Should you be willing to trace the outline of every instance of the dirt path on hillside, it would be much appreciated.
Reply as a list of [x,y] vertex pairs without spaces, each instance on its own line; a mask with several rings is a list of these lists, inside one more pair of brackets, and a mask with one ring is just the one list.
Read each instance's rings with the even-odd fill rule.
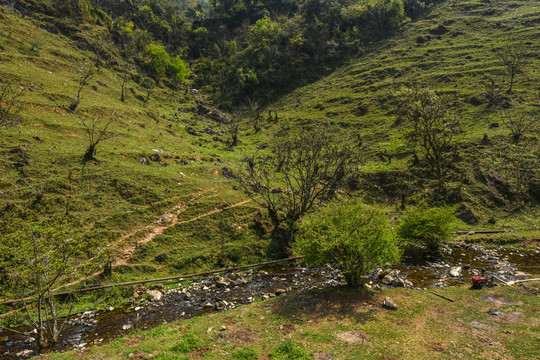
[[[185,202],[181,203],[176,206],[176,212],[173,216],[170,211],[162,215],[156,222],[157,226],[151,225],[141,228],[136,229],[127,234],[122,236],[119,242],[121,247],[123,241],[134,235],[140,231],[148,230],[149,232],[144,238],[139,240],[134,243],[129,244],[121,249],[120,254],[117,255],[112,265],[113,268],[122,265],[127,265],[137,246],[150,242],[158,235],[163,233],[167,229],[178,224],[186,223],[194,221],[228,209],[243,205],[251,201],[251,199],[246,199],[241,201],[224,207],[218,208],[186,220],[178,220],[179,216],[186,208]],[[54,291],[77,284],[82,280],[79,279],[63,285],[53,290]],[[167,217],[167,215],[171,215],[169,222],[159,225],[164,217]],[[196,200],[202,193],[198,193],[197,195],[191,198],[188,202]],[[100,271],[90,275],[89,278],[99,275]]]
[[[162,234],[167,229],[178,224],[188,223],[211,215],[222,211],[246,204],[252,199],[246,199],[222,208],[218,208],[197,216],[190,219],[179,221],[179,216],[185,207],[179,209],[173,216],[169,213],[164,214],[158,221],[159,224],[164,224],[156,227],[150,226],[136,230],[122,238],[126,239],[141,230],[149,230],[150,232],[142,239],[124,248],[120,254],[116,258],[112,266],[114,267],[127,264],[137,247],[152,241],[156,236]],[[166,215],[171,215],[170,217]]]

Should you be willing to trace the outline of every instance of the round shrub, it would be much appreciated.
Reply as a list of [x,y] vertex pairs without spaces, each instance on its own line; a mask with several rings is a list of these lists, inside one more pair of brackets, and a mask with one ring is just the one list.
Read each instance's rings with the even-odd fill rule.
[[388,223],[383,213],[365,205],[358,201],[349,201],[342,203],[333,203],[322,209],[319,213],[304,220],[301,224],[296,248],[305,256],[305,262],[315,265],[329,264],[340,270],[344,275],[349,286],[359,286],[363,276],[376,267],[389,262],[393,263],[399,261],[400,255],[395,235]]
[[425,247],[431,253],[437,254],[441,245],[448,242],[452,239],[451,230],[452,224],[457,220],[454,214],[454,208],[448,207],[436,207],[434,208],[413,210],[406,213],[403,221],[397,230],[398,237],[403,241],[408,243]]

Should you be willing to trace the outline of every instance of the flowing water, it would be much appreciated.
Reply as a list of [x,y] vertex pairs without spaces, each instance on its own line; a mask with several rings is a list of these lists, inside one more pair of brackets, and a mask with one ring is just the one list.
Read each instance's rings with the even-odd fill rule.
[[[189,318],[211,312],[228,310],[258,300],[314,288],[321,288],[339,285],[345,283],[343,277],[339,272],[328,267],[321,269],[310,269],[298,267],[275,267],[261,270],[226,274],[222,276],[208,278],[188,286],[166,291],[159,300],[130,299],[131,304],[120,308],[74,315],[69,318],[67,327],[53,351],[63,351],[71,349],[81,349],[91,345],[100,345],[127,334],[135,328],[146,329],[168,322]],[[412,282],[407,286],[421,289],[425,288],[442,287],[469,283],[471,276],[479,274],[483,267],[487,276],[494,275],[504,281],[513,281],[540,272],[540,250],[527,250],[498,247],[494,248],[486,248],[476,245],[460,245],[446,248],[442,257],[436,259],[426,260],[423,254],[414,249],[406,249],[402,258],[402,264],[392,267],[392,274]],[[38,354],[37,344],[32,336],[15,335],[6,331],[0,331],[0,359],[23,359]],[[384,287],[384,272],[380,271],[365,280],[370,284]],[[460,267],[461,272],[460,276],[450,276],[449,272],[452,267]]]

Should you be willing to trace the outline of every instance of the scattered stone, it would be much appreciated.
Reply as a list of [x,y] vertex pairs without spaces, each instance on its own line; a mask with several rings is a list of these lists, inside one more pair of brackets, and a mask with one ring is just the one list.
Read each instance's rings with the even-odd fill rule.
[[166,291],[165,290],[165,286],[162,284],[156,283],[158,284],[154,284],[149,288],[152,290]]
[[150,300],[153,301],[160,301],[162,297],[162,293],[160,291],[156,290],[147,290],[146,292],[148,295]]
[[206,332],[208,335],[213,329],[213,327],[209,327]]
[[130,324],[126,324],[122,326],[122,329],[126,331],[127,330],[131,329],[132,327],[132,325]]
[[172,223],[174,219],[174,215],[169,213],[166,213],[161,216],[158,221],[157,220],[158,225],[167,225]]
[[460,277],[462,274],[462,268],[459,266],[452,266],[449,271],[449,275],[453,277]]
[[160,155],[156,153],[157,154],[154,154],[150,156],[150,160],[154,161],[155,162],[161,162],[162,160],[161,156]]
[[226,287],[230,285],[231,284],[230,280],[224,277],[219,277],[215,283],[217,283],[215,284],[222,287]]
[[222,325],[220,328],[220,331],[224,331],[227,330],[226,326]]
[[492,315],[496,316],[500,315],[500,313],[498,309],[494,308],[490,308],[487,313],[490,315]]
[[388,309],[391,310],[397,310],[398,306],[397,305],[390,297],[387,297],[383,300],[382,305],[383,307]]
[[24,350],[17,353],[16,354],[17,357],[27,357],[34,353],[34,351],[32,350],[26,349],[28,350]]

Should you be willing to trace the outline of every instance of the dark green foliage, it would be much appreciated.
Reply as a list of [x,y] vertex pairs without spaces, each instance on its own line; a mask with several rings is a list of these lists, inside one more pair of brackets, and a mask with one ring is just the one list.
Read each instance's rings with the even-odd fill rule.
[[359,200],[340,203],[333,203],[327,206],[319,213],[305,220],[300,228],[297,247],[304,256],[307,263],[320,266],[329,264],[341,270],[350,286],[357,286],[363,281],[361,277],[378,266],[388,263],[394,263],[398,261],[400,256],[394,232],[386,220],[384,214],[366,206]]
[[309,360],[313,359],[312,355],[301,347],[301,346],[294,342],[289,340],[289,341],[284,342],[277,347],[270,355],[271,358],[277,360]]
[[187,333],[182,336],[181,341],[171,348],[171,350],[177,352],[188,353],[193,351],[199,348],[203,347],[203,342],[190,333]]
[[432,253],[437,253],[441,244],[449,242],[452,238],[451,229],[453,224],[456,220],[454,213],[455,209],[451,207],[437,207],[439,208],[422,209],[412,210],[406,213],[403,221],[397,229],[397,234],[400,239],[411,244],[423,246]]
[[265,104],[299,85],[319,78],[347,60],[363,53],[369,43],[387,36],[399,28],[407,13],[418,15],[425,11],[427,2],[392,0],[333,2],[306,0],[292,1],[278,0],[261,2],[217,1],[207,10],[200,3],[186,9],[185,4],[170,0],[157,0],[138,2],[117,0],[97,3],[86,0],[57,0],[49,2],[40,2],[33,0],[20,1],[33,11],[55,16],[67,35],[73,33],[72,19],[101,26],[108,26],[111,38],[122,48],[132,48],[138,51],[124,54],[125,60],[135,59],[136,63],[156,79],[167,76],[184,83],[188,73],[184,59],[194,62],[196,75],[195,82],[196,87],[210,86],[215,100],[223,105],[246,103],[248,99],[256,99]]

